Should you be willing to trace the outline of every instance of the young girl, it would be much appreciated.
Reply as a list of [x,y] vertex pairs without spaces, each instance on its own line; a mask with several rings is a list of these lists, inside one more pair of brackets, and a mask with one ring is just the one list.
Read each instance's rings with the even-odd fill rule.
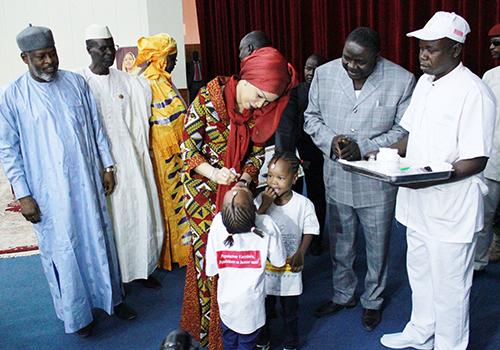
[[295,192],[291,189],[298,177],[300,161],[293,152],[275,153],[268,166],[267,187],[265,191],[260,194],[256,201],[259,206],[258,213],[267,213],[279,227],[288,258],[286,267],[280,268],[268,263],[266,267],[266,325],[260,335],[258,349],[269,349],[269,320],[275,317],[275,311],[276,297],[279,296],[285,324],[284,332],[285,336],[283,349],[296,349],[299,343],[298,330],[298,297],[302,292],[302,278],[301,273],[304,263],[304,255],[314,235],[319,235],[319,224],[313,204],[308,198]]
[[273,265],[280,266],[286,265],[286,253],[280,238],[279,230],[270,217],[266,215],[256,215],[256,210],[250,190],[245,187],[235,187],[225,194],[221,212],[215,216],[209,232],[206,253],[206,276],[212,276],[219,275],[217,295],[222,329],[222,338],[224,349],[253,350],[256,345],[260,330],[265,324],[265,307],[264,272],[267,258]]

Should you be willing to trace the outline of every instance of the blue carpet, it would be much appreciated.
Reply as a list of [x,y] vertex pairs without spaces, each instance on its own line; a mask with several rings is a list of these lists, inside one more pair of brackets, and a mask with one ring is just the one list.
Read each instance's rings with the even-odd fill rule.
[[[47,285],[38,256],[9,259],[0,259],[0,349],[158,349],[161,341],[169,331],[178,327],[183,292],[184,269],[171,272],[159,271],[154,274],[164,284],[161,290],[149,290],[134,282],[126,287],[128,303],[140,314],[135,321],[123,321],[100,312],[96,315],[97,323],[92,337],[85,339],[64,332],[63,325],[56,317]],[[389,281],[386,291],[386,299],[382,322],[373,332],[366,332],[361,325],[361,306],[343,311],[331,317],[317,319],[312,316],[313,310],[331,296],[331,266],[327,252],[319,257],[307,256],[304,278],[304,293],[300,301],[301,349],[371,350],[384,349],[379,343],[382,333],[400,331],[408,320],[410,313],[410,295],[405,266],[405,237],[400,227],[393,235],[391,241]],[[492,350],[500,348],[500,282],[500,264],[488,266],[487,271],[474,282],[471,297],[471,309],[470,350]],[[356,267],[360,283],[366,268],[361,238]],[[281,325],[279,320],[272,323],[273,337],[273,348],[279,349],[279,333]]]

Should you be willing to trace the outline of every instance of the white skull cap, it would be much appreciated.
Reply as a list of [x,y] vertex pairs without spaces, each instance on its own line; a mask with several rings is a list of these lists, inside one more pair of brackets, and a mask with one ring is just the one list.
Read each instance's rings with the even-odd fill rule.
[[85,31],[85,40],[100,39],[107,39],[112,38],[112,36],[110,32],[108,27],[103,25],[91,24],[93,25],[88,26]]

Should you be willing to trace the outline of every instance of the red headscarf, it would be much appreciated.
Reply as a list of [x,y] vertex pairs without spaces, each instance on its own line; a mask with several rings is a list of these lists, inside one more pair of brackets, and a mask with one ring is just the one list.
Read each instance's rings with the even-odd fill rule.
[[491,37],[500,36],[500,23],[495,25],[489,30],[488,35],[489,36]]
[[[230,131],[226,150],[225,167],[235,169],[238,174],[242,172],[242,164],[249,149],[250,141],[256,144],[264,144],[274,133],[278,126],[282,113],[287,106],[290,90],[298,84],[295,70],[277,50],[271,47],[264,47],[256,50],[241,62],[240,78],[245,80],[265,92],[270,92],[279,96],[279,99],[262,108],[253,110],[244,110],[242,114],[237,111],[236,96],[236,86],[239,80],[234,75],[224,87],[224,97],[230,122]],[[217,193],[217,210],[220,210],[224,196],[231,186],[219,185]],[[251,131],[247,123],[253,117],[254,125]]]

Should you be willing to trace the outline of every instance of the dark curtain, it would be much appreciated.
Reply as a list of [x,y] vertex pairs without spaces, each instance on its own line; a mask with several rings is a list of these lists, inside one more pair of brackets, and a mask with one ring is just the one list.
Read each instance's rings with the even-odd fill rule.
[[406,37],[405,33],[421,28],[434,13],[439,10],[452,11],[464,17],[472,28],[464,48],[463,63],[479,76],[494,65],[489,55],[487,31],[495,24],[500,22],[500,0],[319,0],[196,0],[201,46],[201,55],[207,77],[212,78],[218,75],[229,75],[239,72],[238,46],[240,39],[247,33],[253,30],[262,30],[267,33],[275,47],[296,67],[302,79],[305,60],[311,53],[318,53],[330,60],[340,57],[345,38],[349,32],[359,26],[368,26],[378,31],[381,37],[382,47],[382,55],[408,69],[418,76],[422,73],[418,69],[418,40]]

